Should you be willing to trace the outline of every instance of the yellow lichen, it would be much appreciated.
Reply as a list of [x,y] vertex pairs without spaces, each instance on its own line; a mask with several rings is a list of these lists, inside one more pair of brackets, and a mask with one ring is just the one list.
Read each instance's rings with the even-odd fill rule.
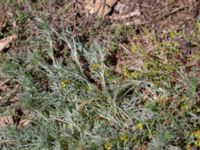
[[186,150],[192,150],[190,144],[187,144],[185,147]]
[[112,146],[110,142],[109,142],[105,144],[105,149],[107,150],[111,150],[111,146]]
[[119,137],[120,141],[124,142],[124,140],[125,142],[128,138],[125,133],[121,133]]
[[199,130],[197,131],[196,131],[192,133],[193,137],[199,140],[200,140],[200,130]]
[[137,126],[137,127],[139,130],[143,130],[144,128],[144,127],[142,123],[138,123]]
[[92,64],[91,66],[92,70],[96,71],[99,70],[100,66],[99,64]]
[[69,83],[69,80],[61,80],[60,85],[62,89],[66,88]]
[[181,105],[181,109],[186,111],[190,109],[190,105],[187,103],[185,103]]

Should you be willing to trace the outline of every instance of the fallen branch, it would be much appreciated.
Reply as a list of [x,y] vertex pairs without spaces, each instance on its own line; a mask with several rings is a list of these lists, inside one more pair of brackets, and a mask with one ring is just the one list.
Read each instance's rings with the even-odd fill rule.
[[16,35],[12,35],[12,36],[7,37],[0,40],[0,52],[6,48],[8,48],[10,43],[14,40],[18,38],[17,37]]

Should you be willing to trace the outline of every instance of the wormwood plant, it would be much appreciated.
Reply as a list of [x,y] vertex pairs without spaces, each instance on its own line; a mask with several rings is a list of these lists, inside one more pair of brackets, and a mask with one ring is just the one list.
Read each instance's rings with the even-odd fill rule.
[[[156,86],[152,82],[144,80],[123,80],[118,76],[113,76],[108,66],[105,65],[105,51],[101,45],[96,43],[89,48],[85,48],[76,38],[70,30],[65,30],[60,34],[47,24],[38,19],[38,26],[34,29],[41,33],[31,41],[31,48],[25,56],[6,56],[3,66],[1,70],[1,75],[20,85],[22,90],[16,95],[20,98],[20,103],[22,108],[31,110],[35,115],[31,124],[25,128],[18,128],[11,126],[2,130],[0,134],[2,138],[12,142],[0,144],[1,149],[6,149],[37,150],[44,149],[67,150],[104,149],[108,150],[115,149],[129,149],[147,147],[152,150],[161,149],[185,147],[187,145],[193,144],[197,141],[192,132],[198,131],[199,121],[197,114],[198,108],[194,106],[196,93],[195,93],[193,84],[187,88],[186,93],[190,94],[193,93],[193,98],[183,94],[177,95],[181,87],[176,87],[177,93],[173,95],[170,90]],[[56,58],[53,44],[55,35],[61,40],[67,44],[70,50],[66,49],[62,57]],[[186,82],[191,79],[183,74],[183,81]],[[170,103],[171,99],[180,99]],[[70,56],[66,53],[70,51]],[[199,132],[195,132],[195,137]]]

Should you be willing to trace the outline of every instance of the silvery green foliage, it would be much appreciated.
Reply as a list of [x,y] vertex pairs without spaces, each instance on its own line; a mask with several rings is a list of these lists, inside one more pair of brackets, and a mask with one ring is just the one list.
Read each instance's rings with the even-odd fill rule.
[[[10,145],[3,144],[0,148],[11,147],[11,148],[28,150],[49,149],[105,149],[105,143],[111,143],[113,149],[132,149],[142,144],[146,140],[148,141],[147,145],[150,150],[159,150],[174,147],[168,144],[176,140],[176,136],[170,134],[183,130],[186,127],[180,123],[178,119],[170,114],[168,109],[160,111],[156,104],[158,97],[162,97],[170,96],[170,92],[164,88],[158,87],[149,81],[141,80],[122,80],[111,73],[108,76],[106,73],[112,70],[105,65],[105,55],[106,51],[100,44],[96,42],[88,48],[78,41],[73,33],[68,29],[59,34],[52,28],[38,19],[39,24],[41,28],[35,27],[35,30],[39,30],[39,35],[32,40],[32,48],[25,57],[17,56],[14,58],[9,56],[4,63],[4,67],[1,70],[1,76],[11,79],[22,87],[18,94],[22,107],[35,112],[36,116],[31,124],[27,128],[19,129],[12,127],[1,132],[3,138],[15,141]],[[54,34],[67,45],[70,50],[70,56],[63,56],[63,58],[56,58],[54,54],[53,39]],[[90,71],[90,76],[101,85],[100,89],[97,84],[89,81],[81,61],[81,56],[85,59]],[[170,128],[164,128],[163,123],[167,118],[171,118],[172,124]],[[191,96],[194,96],[194,92],[194,88],[189,88],[187,93],[193,93]],[[146,95],[138,90],[147,90],[150,94]],[[195,114],[188,113],[192,119],[196,119]],[[194,87],[194,82],[191,82],[189,86]],[[38,41],[42,41],[42,45],[38,45]],[[186,84],[191,80],[185,80]],[[183,135],[190,135],[187,132]],[[187,77],[183,76],[184,79],[188,79]],[[119,136],[123,133],[124,137]],[[180,125],[179,128],[176,124]]]

